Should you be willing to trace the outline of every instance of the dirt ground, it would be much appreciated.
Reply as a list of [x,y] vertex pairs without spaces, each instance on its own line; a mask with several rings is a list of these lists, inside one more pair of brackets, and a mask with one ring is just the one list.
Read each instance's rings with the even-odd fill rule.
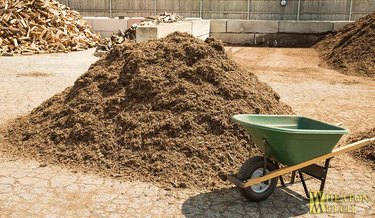
[[[245,200],[236,189],[229,188],[210,192],[202,192],[198,190],[182,189],[163,190],[149,183],[129,182],[106,178],[83,172],[76,172],[56,166],[46,166],[42,163],[9,156],[2,151],[0,142],[0,217],[17,216],[86,216],[98,217],[102,216],[123,217],[175,217],[179,216],[194,217],[272,217],[309,216],[309,204],[303,197],[303,190],[300,184],[278,189],[268,200],[260,203],[252,203]],[[353,132],[358,132],[374,125],[375,88],[374,82],[362,78],[344,75],[320,65],[317,53],[312,49],[243,48],[239,47],[229,47],[228,51],[242,66],[258,75],[261,80],[271,85],[274,90],[280,94],[282,100],[291,106],[296,113],[334,123],[341,122]],[[73,84],[74,80],[85,71],[96,59],[92,56],[93,50],[75,53],[5,58],[0,58],[0,125],[20,114],[26,113],[54,94]],[[368,194],[370,202],[356,204],[356,213],[358,217],[375,215],[375,185],[375,172],[366,166],[347,155],[343,155],[331,161],[332,167],[328,174],[326,189],[330,194]],[[318,183],[310,180],[307,183],[316,189]]]
[[265,48],[252,48],[230,47],[228,50],[238,63],[248,70],[255,73],[259,79],[269,84],[281,96],[281,100],[285,102],[291,106],[295,113],[311,117],[332,123],[341,123],[353,133],[365,130],[375,126],[375,116],[370,116],[374,113],[375,99],[375,82],[369,79],[341,74],[322,65],[317,53],[314,49],[299,49],[285,48],[281,49]]

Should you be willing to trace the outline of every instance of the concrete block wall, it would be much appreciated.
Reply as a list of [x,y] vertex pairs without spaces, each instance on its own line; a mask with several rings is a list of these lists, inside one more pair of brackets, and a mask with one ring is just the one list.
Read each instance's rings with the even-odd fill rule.
[[345,26],[351,23],[353,23],[353,21],[336,21],[334,22],[333,23],[333,31],[339,31],[341,29]]
[[138,42],[142,42],[144,41],[157,39],[158,35],[158,29],[156,25],[151,25],[153,26],[141,26],[137,28],[136,33],[136,41]]
[[98,33],[103,37],[108,37],[112,35],[112,33],[120,29],[123,30],[127,29],[128,23],[129,18],[119,19],[110,19],[106,17],[84,17],[84,18],[88,24],[90,24],[94,31]]
[[136,41],[139,42],[161,38],[166,36],[171,33],[176,31],[189,33],[203,40],[209,37],[210,31],[210,21],[208,20],[193,19],[189,19],[181,22],[169,23],[164,23],[156,24],[145,26],[141,26],[137,28],[136,33]]
[[[186,32],[190,33],[199,38],[204,40],[209,37],[210,29],[210,21],[197,18],[188,18],[181,22],[171,23],[163,23],[156,25],[151,25],[139,27],[137,31],[137,41],[143,41],[151,39],[155,39],[163,37],[175,31]],[[120,29],[125,30],[130,27],[134,24],[138,24],[142,22],[146,18],[139,17],[119,19],[118,18],[112,19],[105,17],[84,17],[87,23],[98,33],[103,37],[107,37],[111,36],[113,32],[115,32]]]
[[254,44],[254,33],[221,33],[215,32],[217,33],[211,33],[210,36],[215,38],[220,39],[224,42],[232,44],[245,44],[247,45]]
[[[300,47],[307,47],[312,45],[322,38],[326,32],[337,31],[352,22],[344,21],[277,21],[271,20],[267,21],[255,20],[226,20],[222,19],[216,20],[202,20],[198,18],[191,19],[187,18],[183,22],[169,23],[140,27],[137,31],[137,41],[143,41],[151,39],[155,39],[163,37],[175,31],[187,32],[204,40],[209,36],[212,36],[223,40],[224,42],[234,44],[244,44],[260,46]],[[107,37],[119,29],[124,30],[128,28],[135,23],[139,23],[145,19],[138,17],[134,18],[114,19],[103,17],[84,17],[88,24],[103,37]]]
[[190,22],[191,24],[191,34],[203,40],[204,40],[209,37],[210,31],[210,20],[200,20],[194,19],[196,20],[187,20],[184,22]]
[[234,44],[245,44],[257,46],[295,47],[308,47],[314,44],[318,41],[328,32],[337,31],[350,22],[320,21],[274,21],[270,20],[265,21],[251,20],[211,20],[210,35],[220,39],[227,43]]
[[227,32],[227,20],[210,20],[210,32],[213,33],[222,33]]
[[[255,34],[254,39],[254,45],[260,46],[273,47],[308,47],[312,45],[315,41],[313,42],[309,42],[309,35],[303,34],[282,33],[279,33],[275,34]],[[317,35],[318,39],[317,40],[321,38],[324,35]]]
[[189,22],[177,22],[173,23],[163,23],[144,26],[141,26],[137,28],[136,33],[136,40],[137,42],[141,42],[149,40],[152,40],[164,37],[171,33],[176,31],[183,32],[192,33],[192,24]]
[[128,18],[126,17],[122,19],[116,18],[112,19],[107,17],[84,17],[84,20],[92,27],[94,31],[101,35],[101,37],[107,37],[111,36],[113,32],[115,32],[119,30],[126,30],[134,24],[138,24],[142,22],[142,21],[146,19],[141,17]]
[[238,20],[228,20],[227,23],[227,32],[231,32],[252,33],[277,33],[278,31],[278,21],[262,21],[248,20],[244,21]]
[[278,32],[283,33],[311,33],[315,34],[320,33],[324,33],[329,32],[333,30],[333,23],[331,22],[317,21],[279,21],[278,24]]

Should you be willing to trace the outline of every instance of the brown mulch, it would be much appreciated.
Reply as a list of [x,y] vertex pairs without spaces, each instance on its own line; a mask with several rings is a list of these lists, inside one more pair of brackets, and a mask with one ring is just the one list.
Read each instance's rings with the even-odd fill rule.
[[[350,153],[358,159],[367,163],[372,166],[373,169],[375,169],[375,143],[371,143],[371,144],[354,151]],[[375,128],[374,128],[352,135],[347,141],[347,143],[353,143],[364,139],[371,138],[375,137]]]
[[328,35],[315,46],[320,53],[324,61],[334,68],[346,74],[349,74],[367,77],[375,77],[375,12],[374,12],[346,26],[340,31]]
[[140,43],[127,43],[116,47],[108,54],[91,66],[88,71],[75,81],[73,86],[47,100],[28,115],[17,119],[7,126],[6,139],[12,144],[13,152],[33,157],[46,162],[90,169],[102,174],[140,181],[153,182],[163,187],[187,187],[206,188],[221,187],[225,183],[218,177],[238,168],[248,157],[246,146],[252,144],[251,140],[244,130],[230,120],[233,114],[248,113],[271,114],[293,114],[291,108],[280,101],[280,96],[266,84],[259,81],[255,75],[240,68],[225,52],[222,42],[211,38],[205,42],[184,33],[173,33],[165,38],[158,40]]

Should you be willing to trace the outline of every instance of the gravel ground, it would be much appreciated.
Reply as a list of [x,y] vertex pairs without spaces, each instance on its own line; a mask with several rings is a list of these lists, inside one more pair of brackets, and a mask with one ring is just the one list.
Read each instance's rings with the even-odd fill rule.
[[[183,189],[164,190],[147,183],[121,181],[116,179],[106,178],[83,172],[77,172],[57,166],[46,166],[42,163],[10,156],[3,151],[0,142],[0,217],[61,217],[91,216],[96,217],[178,217],[270,217],[309,216],[308,201],[304,199],[302,186],[298,183],[287,188],[280,188],[266,201],[259,203],[249,202],[241,196],[237,189],[230,188],[207,192],[197,190]],[[281,96],[284,101],[292,106],[297,113],[310,116],[330,122],[342,122],[354,132],[374,124],[374,117],[370,116],[374,105],[374,83],[360,78],[345,76],[319,65],[319,60],[313,49],[287,49],[241,48],[228,48],[239,62],[249,70],[253,71],[264,81],[270,84]],[[71,85],[78,76],[83,73],[96,58],[92,56],[93,50],[73,53],[5,58],[0,58],[1,67],[0,72],[0,123],[4,123],[8,120],[29,111],[54,94]],[[366,166],[356,161],[348,155],[343,155],[333,159],[326,186],[327,194],[367,194],[371,200],[366,203],[356,203],[356,214],[343,214],[350,217],[374,216],[375,180],[375,173]],[[308,180],[312,190],[317,189],[318,182]]]

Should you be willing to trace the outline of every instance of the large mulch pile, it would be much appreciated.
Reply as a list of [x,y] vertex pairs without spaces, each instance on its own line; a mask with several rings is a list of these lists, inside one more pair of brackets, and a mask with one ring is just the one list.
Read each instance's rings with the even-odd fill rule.
[[[375,169],[375,143],[371,143],[371,144],[364,147],[358,150],[353,151],[352,154],[359,159],[367,162],[368,163]],[[371,138],[375,137],[375,128],[373,128],[366,131],[355,134],[348,139],[348,143],[351,143],[359,141],[367,138]]]
[[316,46],[324,61],[334,68],[339,70],[344,73],[368,77],[375,77],[375,12],[374,12],[346,26],[341,30],[335,33],[333,33],[327,36],[320,42]]
[[113,49],[104,57],[92,65],[86,73],[76,80],[75,85],[46,101],[26,116],[17,119],[7,128],[7,137],[16,151],[49,162],[84,167],[104,174],[140,181],[150,181],[165,187],[190,187],[209,188],[215,186],[224,186],[219,176],[237,169],[249,156],[245,145],[251,145],[251,140],[242,128],[231,122],[231,115],[243,113],[278,114],[293,114],[291,108],[280,101],[280,97],[268,85],[259,81],[255,75],[240,68],[225,53],[222,42],[211,38],[205,42],[184,33],[173,33],[165,38],[158,40],[141,43],[126,43]]

